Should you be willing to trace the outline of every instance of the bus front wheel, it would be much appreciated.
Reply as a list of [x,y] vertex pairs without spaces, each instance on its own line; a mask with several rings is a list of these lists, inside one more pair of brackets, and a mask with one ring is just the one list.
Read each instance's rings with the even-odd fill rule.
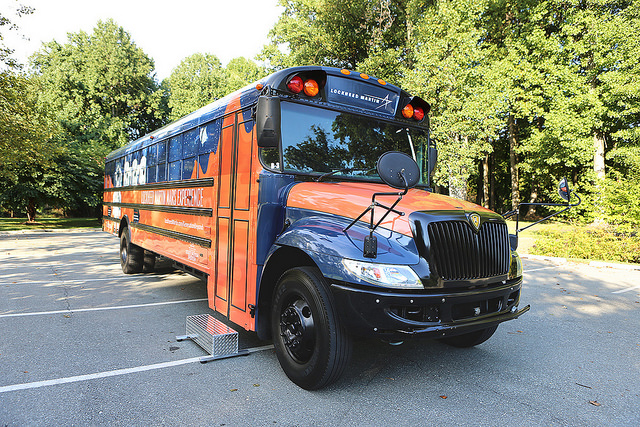
[[286,375],[297,385],[308,390],[318,389],[330,384],[340,377],[349,361],[351,350],[351,343],[348,334],[341,328],[331,295],[319,270],[311,267],[298,267],[287,271],[280,278],[275,290],[271,316],[272,334],[277,357]]
[[144,250],[140,247],[130,242],[127,228],[121,233],[120,244],[120,256],[121,266],[124,273],[127,274],[139,273],[143,270],[144,256]]

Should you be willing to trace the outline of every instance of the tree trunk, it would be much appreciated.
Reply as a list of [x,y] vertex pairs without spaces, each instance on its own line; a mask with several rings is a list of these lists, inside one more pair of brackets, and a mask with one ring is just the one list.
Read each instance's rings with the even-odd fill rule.
[[606,143],[604,135],[600,132],[596,131],[593,136],[594,146],[594,171],[599,181],[605,179],[605,153]]
[[483,169],[484,165],[482,159],[479,163],[478,161],[478,166],[477,173],[478,171],[478,176],[476,180],[476,189],[477,187],[476,196],[476,201],[475,203],[479,205],[483,205]]
[[30,198],[28,202],[27,213],[28,218],[28,222],[33,222],[35,221],[36,213],[35,199],[34,198]]
[[[537,201],[538,193],[538,188],[537,184],[532,184],[531,192],[530,195],[529,199],[529,203],[534,203]],[[537,214],[536,210],[536,206],[529,206],[528,210],[525,216],[525,218],[529,219],[533,219],[535,218]]]
[[517,145],[517,127],[514,116],[510,113],[508,120],[508,133],[510,156],[511,193],[511,199],[512,209],[516,209],[520,201],[519,186],[518,168],[516,151]]
[[[449,196],[463,200],[467,200],[467,172],[463,163],[460,159],[458,159],[449,162]],[[461,150],[468,146],[468,137],[462,137],[462,145],[460,135],[456,135],[454,138],[455,143],[455,147]]]
[[604,180],[606,176],[605,161],[605,154],[606,142],[603,133],[599,131],[595,131],[593,136],[594,150],[594,160],[593,169],[596,176],[594,204],[596,216],[594,220],[594,224],[602,225],[605,221],[601,214],[604,201]]
[[492,153],[489,156],[489,209],[496,211],[496,193],[495,174],[491,172],[495,170],[495,157]]
[[467,190],[466,181],[463,177],[459,176],[451,176],[449,180],[449,192],[450,196],[462,200],[466,200],[467,196]]
[[482,195],[482,204],[485,208],[489,208],[490,204],[489,202],[490,198],[490,173],[489,169],[490,161],[490,156],[488,153],[482,160],[483,177],[482,182],[483,182]]

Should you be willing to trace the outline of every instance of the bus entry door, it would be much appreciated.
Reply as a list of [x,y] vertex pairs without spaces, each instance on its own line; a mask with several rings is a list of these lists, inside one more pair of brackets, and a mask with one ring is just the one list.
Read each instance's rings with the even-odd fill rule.
[[255,262],[251,261],[250,254],[254,253],[255,239],[251,239],[251,216],[252,190],[251,176],[253,157],[253,121],[242,122],[243,114],[239,112],[224,119],[220,144],[218,187],[218,203],[216,221],[216,245],[214,309],[225,315],[233,322],[248,329],[253,329],[253,322],[248,307],[249,302],[255,299]]

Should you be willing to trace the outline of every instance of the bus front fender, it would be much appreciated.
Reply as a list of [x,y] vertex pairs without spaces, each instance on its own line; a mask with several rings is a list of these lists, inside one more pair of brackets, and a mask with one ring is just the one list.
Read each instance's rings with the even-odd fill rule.
[[385,229],[377,229],[375,233],[378,243],[378,253],[375,259],[363,257],[364,239],[369,233],[367,228],[357,225],[344,232],[349,221],[336,221],[333,217],[331,220],[313,216],[298,220],[289,226],[276,240],[274,246],[279,247],[286,246],[299,249],[309,256],[321,271],[325,277],[336,280],[350,281],[351,275],[347,275],[342,263],[342,259],[349,259],[365,261],[371,261],[382,264],[409,265],[417,265],[420,261],[418,251],[413,238]]

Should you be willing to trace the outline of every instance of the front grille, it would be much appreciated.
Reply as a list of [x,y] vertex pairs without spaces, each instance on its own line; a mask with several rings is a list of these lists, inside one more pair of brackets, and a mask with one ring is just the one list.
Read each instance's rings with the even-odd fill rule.
[[444,280],[466,280],[492,277],[508,274],[510,254],[508,243],[508,230],[506,224],[497,222],[486,222],[481,225],[479,232],[475,233],[470,224],[465,221],[441,221],[429,223],[428,230],[430,245],[431,260],[437,274]]

